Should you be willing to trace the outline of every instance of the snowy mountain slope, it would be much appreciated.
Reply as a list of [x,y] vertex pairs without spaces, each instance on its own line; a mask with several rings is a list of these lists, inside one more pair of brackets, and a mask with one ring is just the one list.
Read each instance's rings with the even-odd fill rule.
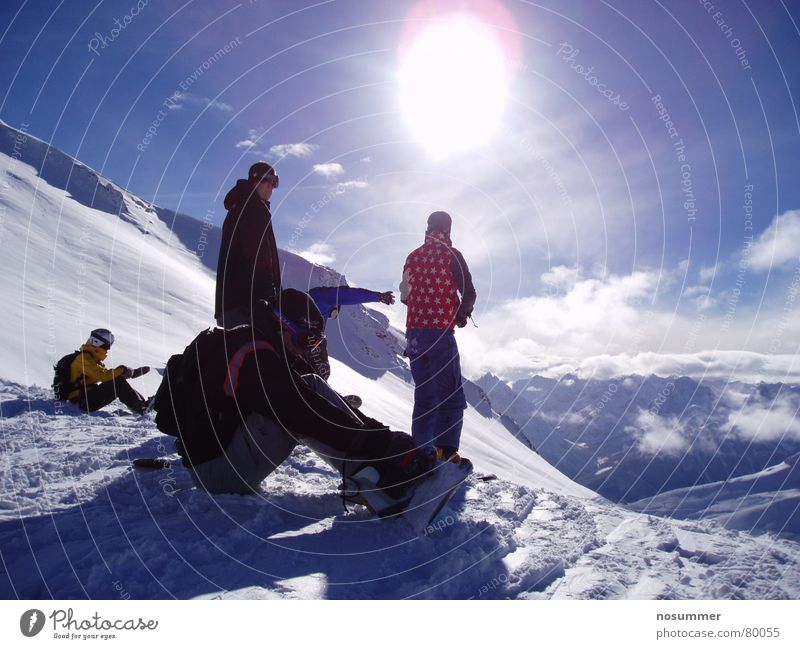
[[[90,330],[101,325],[113,329],[118,341],[108,361],[130,365],[164,365],[165,350],[174,349],[210,322],[213,311],[214,278],[194,253],[179,244],[170,230],[143,201],[114,185],[68,156],[25,134],[0,124],[0,212],[3,216],[0,234],[0,253],[4,261],[4,280],[0,287],[0,299],[7,305],[0,342],[0,363],[3,377],[28,384],[50,385],[53,362],[82,343]],[[159,379],[153,372],[136,383],[144,390],[153,390]],[[30,163],[45,161],[43,176]]]
[[477,381],[496,412],[511,417],[534,447],[551,464],[580,483],[613,500],[631,502],[663,492],[758,472],[800,451],[800,437],[790,415],[800,407],[800,390],[797,386],[697,381],[690,377],[627,376],[598,381],[567,375],[558,380],[538,376],[509,385],[488,374]]
[[[711,522],[672,521],[631,512],[606,501],[576,497],[558,488],[527,486],[506,480],[485,483],[472,479],[427,534],[415,539],[400,522],[371,520],[361,507],[345,513],[334,489],[339,476],[302,447],[251,496],[213,496],[197,491],[181,467],[163,471],[133,471],[130,457],[163,455],[172,442],[156,432],[150,418],[112,417],[106,413],[54,415],[46,393],[6,383],[0,387],[4,401],[3,461],[0,476],[0,597],[49,598],[467,598],[797,598],[800,594],[800,556],[796,543],[765,536],[756,538],[722,528]],[[364,392],[367,402],[376,403],[382,393]],[[471,446],[476,461],[484,463],[481,447]]]
[[633,510],[656,515],[692,519],[706,519],[715,520],[727,528],[755,532],[768,531],[800,542],[800,455],[796,455],[763,471],[722,481],[669,491],[628,505]]

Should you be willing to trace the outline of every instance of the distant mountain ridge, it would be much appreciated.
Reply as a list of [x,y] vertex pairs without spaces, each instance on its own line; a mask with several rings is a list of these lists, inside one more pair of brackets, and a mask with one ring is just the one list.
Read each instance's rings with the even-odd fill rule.
[[558,380],[539,376],[509,385],[493,375],[486,375],[477,381],[495,412],[511,418],[538,453],[569,477],[616,502],[634,502],[678,489],[689,489],[767,470],[800,451],[800,438],[792,424],[782,431],[782,412],[796,412],[800,404],[800,387],[792,385],[703,382],[687,377],[632,376],[601,380],[584,379],[568,374]]

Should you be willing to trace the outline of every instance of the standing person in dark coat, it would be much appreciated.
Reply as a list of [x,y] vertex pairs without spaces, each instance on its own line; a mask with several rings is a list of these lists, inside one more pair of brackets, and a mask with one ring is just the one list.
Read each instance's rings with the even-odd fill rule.
[[281,291],[281,270],[270,210],[270,197],[279,184],[279,178],[274,168],[266,162],[257,162],[250,167],[247,180],[241,178],[225,197],[224,205],[228,212],[222,229],[222,239],[217,270],[215,309],[215,318],[218,325],[227,328],[251,322],[253,305],[260,299],[273,300]]
[[407,353],[415,386],[415,396],[412,427],[413,440],[419,445],[431,444],[436,446],[439,459],[462,462],[458,452],[466,402],[463,390],[459,353],[454,333],[455,326],[464,327],[472,313],[476,299],[476,293],[469,270],[462,254],[451,245],[450,234],[452,222],[449,213],[438,211],[429,215],[424,244],[409,254],[404,267],[400,301],[407,305]]

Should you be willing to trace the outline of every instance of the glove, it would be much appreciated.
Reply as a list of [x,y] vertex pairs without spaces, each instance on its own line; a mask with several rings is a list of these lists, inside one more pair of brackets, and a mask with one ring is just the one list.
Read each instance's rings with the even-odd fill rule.
[[132,371],[131,368],[127,367],[128,366],[120,365],[122,366],[118,366],[124,370],[120,376],[122,378],[127,379],[131,378]]
[[456,316],[456,323],[457,327],[461,328],[465,327],[468,321],[468,316],[464,314],[459,312]]
[[130,369],[130,374],[129,378],[137,378],[149,372],[151,368],[148,366],[144,366],[131,370]]
[[395,298],[392,291],[388,291],[380,294],[380,301],[385,304],[390,305],[395,304]]

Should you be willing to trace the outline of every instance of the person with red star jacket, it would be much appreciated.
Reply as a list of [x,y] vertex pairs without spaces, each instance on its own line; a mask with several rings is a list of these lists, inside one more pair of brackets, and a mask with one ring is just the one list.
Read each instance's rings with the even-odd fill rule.
[[463,389],[459,353],[454,333],[455,326],[464,327],[472,313],[476,299],[476,293],[468,267],[462,254],[452,246],[450,236],[452,220],[448,212],[438,211],[429,215],[424,244],[411,252],[406,260],[400,287],[401,300],[407,307],[406,353],[410,360],[411,370],[415,385],[412,433],[415,442],[420,445],[435,445],[439,459],[462,462],[458,453],[466,400]]

